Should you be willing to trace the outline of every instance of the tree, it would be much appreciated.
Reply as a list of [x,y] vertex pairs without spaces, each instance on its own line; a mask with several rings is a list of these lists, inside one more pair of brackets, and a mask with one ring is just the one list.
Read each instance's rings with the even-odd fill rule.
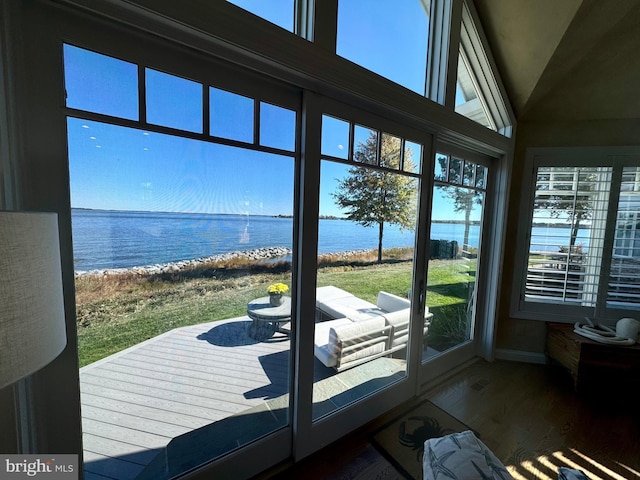
[[[380,147],[379,165],[386,168],[374,168],[363,166],[354,166],[348,170],[348,176],[338,182],[337,190],[332,195],[339,207],[346,210],[347,218],[367,227],[378,225],[378,263],[382,263],[382,249],[385,223],[398,225],[402,229],[410,229],[415,226],[416,203],[416,179],[389,170],[399,170],[401,142],[399,138],[383,134]],[[378,166],[378,135],[372,133],[364,143],[360,143],[354,153],[354,159],[359,163]],[[413,171],[413,163],[410,150],[406,150],[404,157],[405,170]]]
[[[471,223],[470,219],[474,204],[482,205],[484,197],[482,193],[471,188],[448,186],[443,188],[445,193],[453,202],[453,206],[454,212],[464,212],[465,216],[465,226],[462,249],[468,248]],[[447,156],[439,156],[438,159],[442,172],[446,173],[448,168],[449,170],[449,183],[463,184],[461,168],[467,169],[473,168],[473,164],[464,162],[464,168],[461,160],[453,158],[451,162],[455,161],[460,163],[454,168],[449,168],[448,158]],[[468,174],[472,177],[472,169]]]
[[571,167],[551,167],[539,169],[534,204],[535,209],[548,210],[551,218],[561,218],[566,215],[566,220],[571,226],[569,249],[569,254],[576,252],[576,242],[581,224],[592,218],[594,211],[594,195],[596,191],[598,179],[593,169],[578,169]]

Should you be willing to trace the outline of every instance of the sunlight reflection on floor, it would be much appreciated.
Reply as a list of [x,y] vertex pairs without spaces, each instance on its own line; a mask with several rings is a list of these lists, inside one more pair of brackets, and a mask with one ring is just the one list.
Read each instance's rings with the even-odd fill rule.
[[615,464],[627,471],[631,476],[624,476],[574,449],[569,449],[571,456],[576,458],[569,458],[568,452],[557,451],[550,455],[543,455],[538,457],[533,461],[528,460],[523,462],[518,465],[509,465],[506,467],[515,480],[529,480],[533,478],[543,480],[556,480],[558,477],[558,471],[560,467],[564,467],[582,471],[590,480],[628,480],[631,478],[640,478],[640,472],[618,462]]

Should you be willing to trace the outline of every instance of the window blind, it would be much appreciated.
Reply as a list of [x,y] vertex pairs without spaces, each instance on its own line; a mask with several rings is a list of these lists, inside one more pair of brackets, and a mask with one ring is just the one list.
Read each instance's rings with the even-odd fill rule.
[[596,304],[603,246],[612,169],[608,167],[539,167],[536,172],[536,179],[532,221],[530,227],[525,301],[533,301],[592,306]]

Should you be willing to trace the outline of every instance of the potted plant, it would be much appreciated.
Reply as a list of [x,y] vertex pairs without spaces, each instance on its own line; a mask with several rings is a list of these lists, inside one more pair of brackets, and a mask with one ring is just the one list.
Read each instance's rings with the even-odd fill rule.
[[269,286],[268,289],[270,304],[274,306],[280,306],[284,302],[283,295],[285,293],[289,290],[288,286],[282,283],[276,283]]

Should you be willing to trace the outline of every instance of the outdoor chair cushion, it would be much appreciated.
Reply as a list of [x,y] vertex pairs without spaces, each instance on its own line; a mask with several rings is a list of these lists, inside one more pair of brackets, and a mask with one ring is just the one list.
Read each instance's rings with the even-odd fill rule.
[[410,307],[410,300],[383,291],[379,291],[377,298],[377,307],[387,312],[391,312],[405,309]]
[[375,305],[365,300],[359,298],[353,295],[338,298],[334,298],[327,300],[316,300],[317,307],[324,313],[333,318],[339,318],[346,317],[355,322],[369,319],[377,316],[381,316],[384,312]]
[[[385,319],[381,317],[375,317],[366,321],[356,322],[343,318],[317,323],[315,329],[314,354],[326,367],[332,367],[380,353],[385,350],[387,341],[384,337],[385,327]],[[364,345],[359,349],[358,344]]]
[[390,312],[384,314],[387,324],[393,327],[393,335],[391,343],[391,348],[397,347],[406,344],[408,339],[408,334],[410,314],[410,308],[406,308],[401,310]]

